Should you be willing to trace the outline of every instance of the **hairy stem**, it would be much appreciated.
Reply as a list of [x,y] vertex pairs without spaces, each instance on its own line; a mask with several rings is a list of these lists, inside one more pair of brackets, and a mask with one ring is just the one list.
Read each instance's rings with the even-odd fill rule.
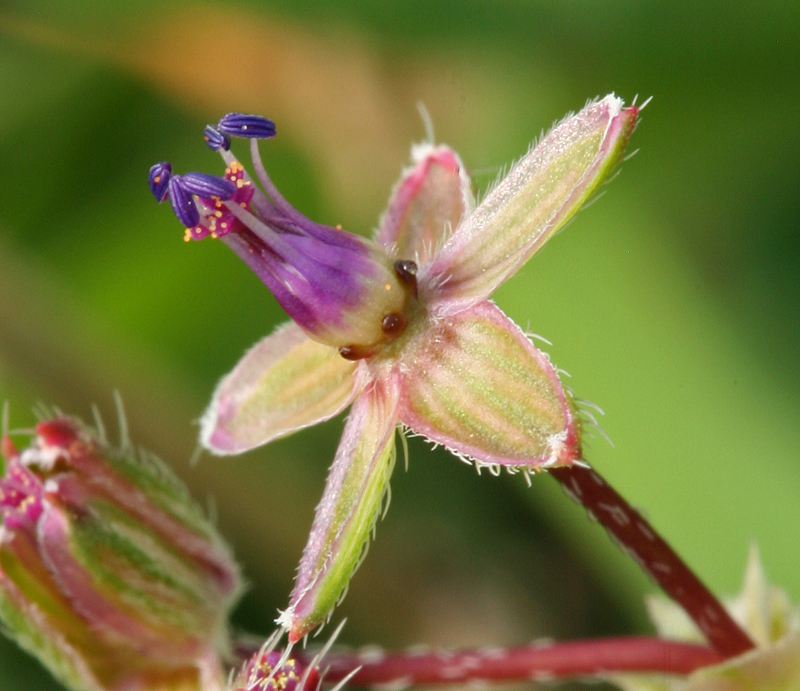
[[371,649],[363,652],[328,654],[322,663],[326,682],[337,682],[355,669],[361,667],[352,679],[352,686],[390,685],[400,687],[422,684],[449,684],[483,680],[488,681],[532,680],[541,682],[559,679],[606,676],[619,673],[655,673],[685,675],[698,668],[722,662],[722,657],[711,648],[648,637],[623,637],[560,643],[535,644],[511,648],[483,648],[452,651],[385,653]]
[[724,657],[733,657],[753,648],[754,644],[730,616],[718,600],[643,517],[634,509],[594,470],[578,466],[551,469],[548,473],[560,483],[568,494],[585,507],[591,516],[604,526],[610,535],[670,597],[680,604],[704,634],[713,648]]

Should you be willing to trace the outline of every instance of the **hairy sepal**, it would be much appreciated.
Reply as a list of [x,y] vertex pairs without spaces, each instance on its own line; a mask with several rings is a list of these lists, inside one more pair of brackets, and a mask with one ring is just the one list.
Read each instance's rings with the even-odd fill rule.
[[479,464],[528,467],[532,469],[570,464],[580,457],[580,428],[572,403],[548,357],[532,345],[520,329],[491,302],[484,301],[438,322],[434,319],[423,337],[411,342],[402,357],[403,394],[399,414],[400,421],[416,432]]
[[295,323],[289,323],[257,343],[219,384],[203,417],[200,439],[205,448],[219,455],[240,453],[333,417],[352,402],[355,391],[355,363],[343,359],[334,348],[312,341]]
[[624,109],[622,100],[612,95],[590,104],[577,114],[566,119],[547,134],[484,199],[474,212],[464,220],[426,270],[421,280],[441,283],[441,297],[453,302],[462,303],[488,296],[523,265],[536,251],[576,213],[619,160],[635,123],[638,111],[635,107]]
[[378,516],[394,465],[396,412],[399,395],[398,383],[391,376],[376,381],[354,402],[319,505],[299,568],[289,607],[281,616],[278,623],[288,629],[290,640],[297,641],[318,624],[326,619],[342,596],[366,549],[371,531]]
[[408,259],[421,263],[428,262],[464,216],[473,209],[474,203],[470,178],[457,154],[448,147],[442,145],[420,144],[412,147],[412,165],[405,169],[393,191],[388,208],[382,218],[376,241],[399,259]]

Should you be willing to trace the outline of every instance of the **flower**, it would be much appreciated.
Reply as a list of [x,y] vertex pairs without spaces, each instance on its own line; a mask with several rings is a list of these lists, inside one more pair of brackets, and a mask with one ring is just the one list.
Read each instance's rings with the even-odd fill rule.
[[[167,163],[157,164],[151,172],[151,189],[159,201],[165,197],[164,176],[173,210],[187,228],[186,238],[220,237],[256,272],[294,321],[257,343],[219,384],[202,422],[201,443],[215,454],[236,454],[329,418],[352,405],[299,568],[290,604],[278,620],[295,642],[327,617],[344,591],[362,557],[388,485],[395,457],[395,429],[399,424],[483,468],[534,471],[581,461],[581,426],[577,408],[547,356],[534,347],[522,331],[489,300],[489,296],[574,215],[619,160],[639,114],[612,94],[589,105],[551,130],[475,208],[469,177],[459,157],[450,148],[426,143],[412,148],[412,162],[397,184],[373,242],[302,217],[277,191],[262,166],[257,139],[275,136],[274,124],[257,116],[230,114],[206,130],[206,143],[221,153],[228,167],[222,179],[195,173],[174,177]],[[261,191],[230,152],[230,137],[248,137]]]
[[296,691],[299,686],[299,691],[315,691],[318,687],[320,678],[319,671],[315,665],[306,667],[296,659],[289,657],[284,660],[285,654],[280,651],[266,651],[259,651],[246,661],[238,673],[229,684],[229,691]]
[[[626,691],[747,691],[754,689],[761,691],[795,691],[800,688],[800,608],[793,606],[783,590],[769,583],[759,557],[758,549],[753,545],[750,552],[742,589],[738,596],[727,601],[726,608],[737,622],[749,635],[756,645],[755,649],[717,665],[699,669],[687,677],[655,677],[651,675],[618,675],[610,680]],[[690,642],[704,642],[703,634],[677,604],[665,598],[653,596],[647,600],[648,612],[661,637]]]
[[111,448],[91,430],[72,418],[57,417],[39,422],[31,445],[19,453],[6,437],[2,449],[8,460],[0,484],[0,624],[22,647],[38,657],[63,684],[76,691],[216,691],[224,686],[223,657],[228,654],[227,616],[242,589],[238,569],[225,544],[171,472],[158,460],[143,453],[137,455],[128,443],[118,450]]

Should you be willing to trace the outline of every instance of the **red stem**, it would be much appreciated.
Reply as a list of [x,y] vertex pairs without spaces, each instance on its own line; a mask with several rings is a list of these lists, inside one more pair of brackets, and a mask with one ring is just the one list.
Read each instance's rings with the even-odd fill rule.
[[643,517],[634,509],[594,470],[578,466],[551,469],[549,472],[573,498],[584,506],[592,517],[602,524],[613,538],[668,595],[681,605],[705,635],[713,648],[725,658],[739,655],[753,648],[754,644],[730,616],[718,600]]
[[[652,673],[684,675],[702,667],[720,663],[723,658],[711,648],[650,637],[623,637],[507,648],[482,648],[458,651],[384,653],[371,650],[362,652],[330,654],[324,658],[321,667],[327,670],[325,682],[338,682],[354,669],[361,667],[352,679],[352,687],[394,683],[402,687],[420,684],[452,684],[473,680],[496,681],[524,680],[545,681],[568,678],[606,676],[619,673]],[[310,656],[305,652],[300,660],[308,664]]]

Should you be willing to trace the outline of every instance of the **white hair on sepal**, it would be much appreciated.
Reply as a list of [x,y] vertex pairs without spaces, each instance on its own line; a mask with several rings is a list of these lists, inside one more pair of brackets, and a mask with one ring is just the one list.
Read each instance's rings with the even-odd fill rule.
[[[299,686],[300,691],[304,691],[307,680],[313,669],[320,670],[320,664],[340,634],[347,620],[346,618],[341,621],[327,641],[314,656],[309,663],[300,679]],[[320,672],[320,677],[319,684],[321,685],[324,676],[324,672]],[[304,639],[304,648],[307,640],[307,635]]]
[[362,666],[358,666],[345,676],[331,691],[341,691],[344,687],[362,668]]
[[551,341],[537,333],[530,331],[527,328],[523,333],[529,340],[534,341],[538,341],[543,343],[553,348],[553,344]]
[[404,457],[404,463],[405,471],[408,472],[409,466],[409,454],[408,443],[406,435],[409,428],[401,423],[397,428],[397,432],[400,438],[401,444],[403,449]]
[[532,485],[531,476],[531,470],[526,467],[522,469],[522,473],[525,481],[529,489]]
[[119,448],[121,453],[125,453],[131,450],[131,444],[127,419],[121,394],[118,390],[114,390],[113,396],[118,419],[119,441]]
[[639,148],[636,148],[623,156],[622,161],[622,162],[626,162],[635,156],[640,150]]
[[33,413],[37,420],[42,421],[49,419],[51,419],[56,416],[56,412],[54,408],[48,407],[43,401],[38,401],[33,407]]
[[[640,112],[653,100],[653,96],[651,94],[638,108]],[[631,103],[631,107],[636,107],[636,102],[638,99],[638,92],[633,98]]]
[[108,439],[105,426],[98,406],[93,403],[91,407],[97,435],[101,442],[106,446],[108,446]]
[[583,398],[573,396],[573,400],[578,408],[578,416],[585,425],[593,429],[606,440],[609,445],[614,449],[614,443],[599,423],[594,413],[603,416],[606,414],[601,407]]
[[420,99],[416,105],[419,114],[423,124],[425,135],[425,141],[433,147],[435,144],[435,136],[433,122],[430,113],[424,104]]
[[3,437],[7,437],[9,434],[9,424],[10,404],[8,400],[6,399],[3,404],[2,409],[2,413],[0,417],[0,434]]

